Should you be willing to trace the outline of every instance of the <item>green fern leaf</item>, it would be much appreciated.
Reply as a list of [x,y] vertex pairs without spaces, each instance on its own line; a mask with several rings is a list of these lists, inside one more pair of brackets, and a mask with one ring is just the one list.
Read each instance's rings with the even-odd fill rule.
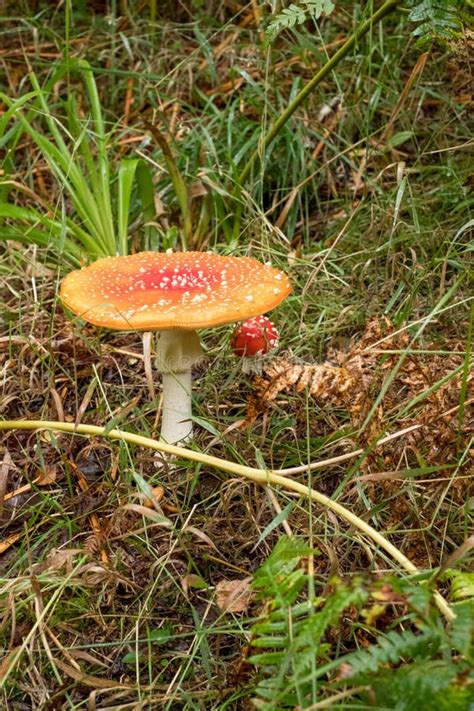
[[307,575],[299,566],[302,558],[309,555],[314,551],[301,541],[295,538],[281,538],[268,558],[257,571],[254,577],[253,586],[258,592],[259,597],[271,599],[274,607],[279,607],[292,604],[297,598],[301,590],[306,585]]
[[385,670],[373,679],[367,679],[372,689],[372,696],[386,707],[395,708],[399,711],[411,711],[418,708],[424,711],[465,711],[469,708],[466,701],[470,693],[469,687],[464,681],[458,682],[459,675],[464,670],[457,665],[443,660],[434,661],[418,661],[412,664],[396,669]]
[[300,4],[291,4],[272,19],[267,28],[266,33],[267,42],[272,42],[280,32],[286,29],[290,29],[298,25],[302,25],[305,21],[311,18],[316,21],[324,14],[328,15],[333,11],[335,6],[333,0],[301,0]]
[[462,31],[462,23],[460,15],[460,0],[413,0],[409,0],[408,4],[410,8],[409,16],[409,20],[417,25],[412,32],[413,36],[417,37],[423,40],[442,39],[449,39],[454,37]]
[[[281,711],[289,709],[310,707],[326,693],[321,681],[340,669],[339,679],[332,679],[331,686],[361,685],[365,690],[350,698],[354,706],[374,706],[374,698],[379,707],[401,711],[466,711],[474,697],[474,676],[471,671],[474,666],[474,599],[470,598],[455,604],[456,618],[446,630],[435,611],[429,586],[419,586],[408,580],[390,580],[390,587],[407,602],[409,612],[404,622],[407,628],[400,631],[392,630],[378,637],[375,643],[367,648],[338,657],[327,633],[340,623],[348,607],[360,613],[371,592],[355,581],[349,586],[333,582],[334,592],[326,598],[303,599],[310,579],[300,562],[312,551],[298,539],[282,539],[255,575],[254,584],[260,598],[267,600],[266,613],[252,627],[254,653],[247,661],[257,667],[260,677],[255,690],[254,706],[262,711]],[[472,580],[463,574],[461,587],[464,591]]]
[[351,669],[350,679],[361,675],[365,675],[369,672],[375,673],[382,667],[389,663],[395,664],[401,661],[416,658],[428,658],[436,653],[443,637],[442,632],[436,629],[426,629],[417,636],[409,629],[399,633],[391,630],[387,635],[378,638],[377,642],[368,648],[346,656],[340,661],[350,665]]
[[317,666],[317,660],[326,659],[330,649],[330,645],[321,641],[329,627],[339,624],[343,610],[353,606],[361,606],[368,596],[367,591],[356,585],[352,589],[342,585],[325,600],[319,598],[271,610],[266,620],[260,621],[252,628],[254,648],[266,650],[253,655],[247,660],[261,669],[265,676],[256,688],[259,699],[271,699],[273,705],[259,704],[263,710],[290,708],[301,704],[301,698],[310,693],[312,688],[312,677]]
[[474,599],[474,573],[454,569],[450,569],[444,574],[444,578],[450,579],[452,596],[454,600],[460,600],[464,598],[469,598]]
[[306,6],[307,10],[314,20],[317,20],[324,14],[328,15],[331,14],[335,7],[334,1],[330,0],[303,0],[303,2]]
[[452,645],[464,658],[474,666],[474,598],[459,603],[454,606],[456,617],[453,622],[450,637]]

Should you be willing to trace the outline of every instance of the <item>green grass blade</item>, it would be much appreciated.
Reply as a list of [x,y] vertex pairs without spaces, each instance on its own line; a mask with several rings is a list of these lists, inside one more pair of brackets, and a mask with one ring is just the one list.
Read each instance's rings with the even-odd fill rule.
[[89,180],[94,191],[99,191],[101,187],[97,168],[91,148],[87,125],[81,125],[77,117],[77,105],[74,97],[70,96],[67,101],[66,106],[68,114],[68,127],[75,138],[75,148],[79,151],[83,158],[86,167]]
[[[83,245],[86,250],[92,254],[98,256],[105,256],[106,252],[101,252],[92,238],[84,231],[69,219],[65,221],[61,220],[56,220],[32,208],[26,208],[8,203],[0,203],[0,217],[28,223],[35,226],[40,225],[50,232],[55,237],[59,238],[65,227],[70,234]],[[77,245],[73,252],[77,254],[82,253]]]
[[[62,174],[59,178],[62,182],[69,178],[68,188],[83,221],[88,224],[88,228],[102,244],[108,254],[116,254],[116,249],[110,191],[110,169],[103,120],[95,81],[90,71],[83,71],[82,73],[89,96],[98,151],[98,165],[96,169],[90,150],[82,141],[86,140],[82,130],[76,138],[75,147],[72,154],[64,141],[60,128],[64,130],[52,115],[46,99],[46,93],[42,91],[35,75],[31,73],[30,78],[34,87],[38,92],[38,97],[44,117],[56,144],[57,151],[47,150],[53,146],[52,142],[44,143],[35,131],[35,139],[49,161],[54,151],[56,164],[61,166]],[[86,158],[87,174],[82,171],[74,154],[80,146]],[[70,137],[74,141],[74,130],[78,125],[77,121],[72,122]],[[30,136],[34,130],[29,121],[25,119],[29,127]],[[88,67],[87,63],[82,63],[77,66],[82,69]],[[92,182],[93,191],[89,188]]]
[[119,252],[122,256],[128,254],[128,233],[130,206],[132,190],[139,159],[124,159],[120,162],[118,177],[118,192],[117,215],[117,221]]
[[110,163],[108,153],[107,138],[100,100],[94,76],[89,64],[86,60],[78,60],[77,65],[86,87],[89,98],[93,120],[98,152],[99,172],[101,184],[101,192],[99,196],[102,207],[105,220],[105,225],[107,229],[107,239],[109,242],[109,247],[113,250],[115,246],[115,241],[113,223],[113,216],[110,186]]
[[30,226],[25,229],[5,227],[0,232],[0,241],[4,241],[11,240],[23,244],[29,245],[34,244],[45,249],[51,250],[63,261],[70,262],[72,266],[78,267],[83,265],[82,252],[78,246],[73,240],[63,237],[61,244],[57,236],[52,234],[48,235],[45,231]]
[[155,189],[154,189],[152,172],[150,167],[143,159],[138,162],[136,173],[136,180],[139,198],[141,202],[143,218],[145,223],[145,243],[148,249],[159,250],[160,246],[160,240],[159,231],[153,223],[156,219],[155,200]]

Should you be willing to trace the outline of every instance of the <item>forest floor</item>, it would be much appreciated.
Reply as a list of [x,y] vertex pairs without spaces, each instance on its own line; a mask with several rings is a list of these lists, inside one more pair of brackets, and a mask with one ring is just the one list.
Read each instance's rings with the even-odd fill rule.
[[[233,462],[282,471],[343,505],[389,539],[428,579],[449,560],[467,574],[473,498],[474,382],[471,367],[473,277],[472,268],[472,79],[472,34],[449,43],[420,46],[397,12],[365,37],[293,115],[244,190],[242,227],[237,244],[226,238],[223,207],[215,207],[210,228],[188,247],[256,257],[289,273],[293,294],[271,315],[280,332],[279,350],[267,359],[260,374],[247,374],[230,350],[231,326],[202,333],[207,360],[194,370],[195,439],[190,448]],[[248,662],[255,625],[272,605],[270,593],[257,595],[251,581],[282,536],[304,541],[313,550],[298,562],[308,584],[300,595],[327,598],[337,585],[390,591],[407,573],[369,538],[320,504],[195,463],[101,437],[14,430],[2,434],[0,457],[1,707],[7,709],[251,709],[266,667]],[[107,123],[112,160],[139,155],[153,166],[162,247],[180,248],[180,212],[160,150],[150,138],[143,121],[153,122],[170,140],[180,170],[192,190],[194,215],[207,195],[220,194],[224,204],[234,180],[265,129],[354,28],[362,10],[339,9],[319,23],[317,33],[305,25],[283,34],[266,50],[258,4],[207,3],[213,11],[161,8],[155,23],[148,21],[148,5],[119,14],[95,5],[75,12],[66,36],[65,8],[39,4],[0,22],[2,91],[15,100],[31,90],[30,71],[44,84],[53,66],[66,56],[86,58],[93,69]],[[47,420],[115,427],[157,439],[160,425],[160,388],[152,354],[144,353],[141,333],[110,333],[71,319],[58,302],[58,283],[71,267],[46,249],[9,239],[1,241],[0,370],[2,420]],[[351,606],[324,633],[321,658],[335,660],[393,630],[416,627],[421,611],[405,593]],[[3,172],[9,200],[25,207],[45,201],[73,213],[42,152],[27,134],[9,147],[4,125],[1,145],[11,160]],[[81,81],[73,78],[55,85],[51,99],[62,122],[64,94],[76,93],[81,118],[88,114]],[[328,678],[295,701],[293,708],[320,708],[337,691]],[[385,708],[366,686],[349,694],[356,708]],[[455,605],[454,577],[439,575],[438,590]],[[143,225],[138,218],[131,228],[132,250],[143,248]],[[8,108],[0,96],[0,122]]]

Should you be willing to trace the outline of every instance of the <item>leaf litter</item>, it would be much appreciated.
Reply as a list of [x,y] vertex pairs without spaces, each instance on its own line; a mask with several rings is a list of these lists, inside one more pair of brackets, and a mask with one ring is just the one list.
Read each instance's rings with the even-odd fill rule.
[[[409,464],[420,469],[439,466],[434,477],[450,476],[460,453],[474,433],[474,380],[472,370],[464,375],[465,345],[461,342],[443,342],[443,352],[433,341],[409,347],[410,336],[407,330],[397,330],[388,318],[369,321],[361,338],[353,342],[347,350],[328,351],[328,360],[322,364],[294,361],[285,357],[274,359],[263,366],[263,374],[253,378],[253,391],[249,398],[245,426],[252,425],[259,416],[273,406],[282,394],[305,393],[332,414],[342,412],[342,424],[358,432],[360,446],[368,446],[385,432],[417,426],[401,440],[395,439],[383,445],[382,463],[380,452],[369,452],[361,466],[363,472],[376,462],[383,464],[384,469],[406,469]],[[458,504],[463,502],[467,480],[458,477],[453,488]],[[377,398],[387,379],[398,368],[396,374],[379,404]],[[459,469],[459,473],[470,468],[473,452],[471,448]]]
[[[80,591],[91,589],[88,620],[79,617],[69,590],[63,600],[57,630],[72,655],[78,642],[112,644],[107,648],[107,679],[80,673],[67,663],[55,660],[59,669],[77,682],[84,701],[84,686],[96,690],[114,687],[112,704],[117,702],[121,682],[135,682],[121,662],[122,648],[114,646],[117,637],[132,639],[135,626],[147,627],[149,618],[171,620],[175,632],[194,635],[195,620],[186,617],[174,581],[187,579],[191,600],[204,619],[208,607],[196,577],[192,583],[188,559],[198,564],[220,611],[246,581],[242,576],[260,563],[255,554],[247,554],[268,522],[265,498],[259,489],[238,481],[224,483],[203,471],[197,484],[196,501],[202,499],[202,480],[211,479],[213,500],[221,501],[211,516],[193,518],[195,529],[211,533],[223,559],[219,563],[207,550],[210,546],[196,546],[196,536],[172,542],[167,528],[154,521],[144,527],[142,514],[127,508],[131,485],[122,466],[115,489],[106,481],[108,466],[96,477],[83,471],[90,485],[89,492],[68,491],[63,474],[56,478],[57,446],[42,442],[42,457],[46,460],[44,470],[38,467],[37,452],[32,447],[37,438],[21,434],[14,438],[12,453],[16,468],[8,473],[7,496],[16,492],[14,517],[10,520],[15,532],[4,556],[14,565],[18,556],[16,541],[34,533],[34,499],[18,491],[19,485],[48,487],[47,473],[41,483],[34,481],[43,472],[51,472],[56,482],[53,501],[63,506],[65,519],[71,519],[74,529],[52,528],[58,510],[48,513],[39,524],[52,527],[43,544],[31,547],[36,571],[51,579],[56,572],[60,577],[74,559],[72,545],[82,545],[92,560],[76,571],[75,583]],[[418,424],[420,429],[368,454],[358,468],[372,477],[391,470],[402,474],[411,467],[438,467],[437,471],[424,477],[423,492],[433,486],[432,494],[436,506],[439,481],[449,479],[456,503],[465,503],[467,477],[473,454],[457,470],[453,479],[453,468],[472,432],[472,375],[462,393],[462,370],[448,377],[456,369],[462,368],[464,343],[442,343],[451,355],[424,354],[439,344],[424,343],[419,352],[409,354],[366,427],[357,434],[357,447],[369,444],[381,433]],[[62,347],[50,341],[50,329],[46,326],[42,343],[35,342],[30,334],[12,360],[7,351],[22,336],[12,336],[0,354],[0,366],[5,365],[5,387],[0,407],[3,417],[47,417],[54,410],[48,402],[49,378],[56,377],[57,402],[63,407],[65,422],[84,416],[95,421],[100,414],[100,398],[93,392],[84,394],[96,367],[108,395],[116,406],[121,409],[122,422],[127,423],[121,399],[125,393],[130,420],[138,427],[134,407],[139,406],[146,384],[136,363],[140,356],[140,344],[131,358],[122,357],[130,349],[130,339],[113,338],[111,351],[106,343],[96,347],[101,353],[100,364],[95,352],[92,332],[84,331],[84,340],[64,320],[55,316],[61,328],[67,335]],[[371,322],[362,337],[345,350],[332,349],[323,364],[294,361],[290,357],[275,359],[260,378],[256,378],[249,403],[247,424],[250,424],[284,400],[284,409],[295,416],[298,425],[307,426],[300,414],[303,393],[314,400],[325,416],[309,424],[324,438],[343,430],[359,430],[369,414],[386,378],[398,362],[408,343],[407,333],[398,334],[388,321]],[[186,497],[187,480],[171,470],[162,478],[166,492],[164,504],[158,480],[154,500],[141,501],[151,512],[160,501],[165,509],[167,497],[173,498],[184,509],[191,503]],[[219,93],[235,62],[248,70],[249,57],[240,57],[235,48],[222,53],[223,61],[218,62],[219,87],[212,90],[218,105],[225,101]],[[397,481],[371,481],[364,489],[373,502],[379,502],[402,489]],[[390,517],[381,524],[387,528],[402,520],[414,507],[399,496],[388,507]],[[328,548],[344,572],[360,567],[358,560],[348,561],[335,537]],[[164,697],[179,668],[179,638],[174,645],[178,660],[163,671]],[[146,591],[152,577],[161,584],[141,611],[140,590]],[[237,644],[222,636],[226,661],[242,653]],[[78,444],[59,441],[82,470]],[[298,62],[298,76],[313,73],[307,58],[290,58]],[[105,542],[111,552],[109,563],[100,565],[97,559]],[[297,510],[292,514],[292,526],[304,532],[306,513],[296,520]],[[143,456],[136,456],[145,477],[155,475]],[[199,699],[199,680],[186,683],[188,693]],[[99,516],[101,529],[91,534],[91,514],[95,510]],[[34,690],[37,680],[26,666],[25,683]],[[447,381],[413,406],[435,384],[447,376]],[[467,90],[460,81],[454,98],[461,100]],[[320,574],[327,573],[325,554],[318,559]],[[453,64],[452,70],[463,82],[468,74]],[[361,498],[347,490],[343,496],[358,505]],[[424,565],[427,562],[420,551],[407,552]],[[240,80],[229,82],[229,93],[237,92]],[[138,709],[136,695],[122,698]],[[256,111],[251,104],[241,103],[241,111]],[[263,552],[271,547],[273,535],[261,546]],[[245,436],[233,430],[237,446]],[[149,538],[149,548],[139,539],[143,532]],[[42,194],[51,196],[54,185],[45,187]],[[4,529],[10,526],[8,505]],[[335,467],[334,479],[345,473]],[[464,397],[465,406],[460,420],[460,404]],[[227,580],[239,568],[238,579]],[[77,409],[77,402],[83,402],[84,413]],[[102,696],[101,708],[110,708]],[[74,373],[76,383],[71,382],[68,373]],[[43,356],[52,360],[45,368]],[[121,629],[130,620],[130,631]],[[26,625],[33,621],[26,612]],[[95,708],[95,695],[88,701]],[[186,92],[186,81],[178,86]],[[210,653],[219,654],[219,646]]]

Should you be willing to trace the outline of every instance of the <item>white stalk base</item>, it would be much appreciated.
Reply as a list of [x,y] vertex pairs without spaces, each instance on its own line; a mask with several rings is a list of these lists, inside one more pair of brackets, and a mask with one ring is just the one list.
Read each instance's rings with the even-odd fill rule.
[[175,329],[160,332],[157,347],[157,365],[162,374],[162,393],[163,397],[161,439],[169,444],[184,443],[192,438],[192,400],[191,395],[192,375],[191,371],[193,366],[200,362],[202,358],[202,349],[196,332]]
[[192,383],[191,370],[184,371],[186,372],[172,373],[164,373],[162,377],[162,393],[163,393],[161,439],[170,445],[178,442],[183,443],[191,439],[192,435],[192,419],[191,421],[192,410],[191,387]]

